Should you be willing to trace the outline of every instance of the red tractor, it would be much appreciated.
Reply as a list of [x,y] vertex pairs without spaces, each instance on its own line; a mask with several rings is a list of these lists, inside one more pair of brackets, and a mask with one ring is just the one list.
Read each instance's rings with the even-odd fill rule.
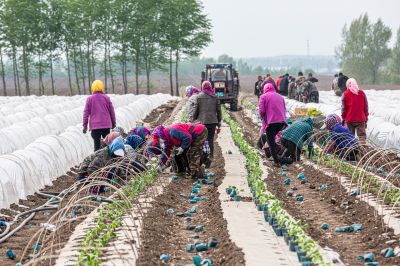
[[238,72],[233,68],[232,64],[222,64],[207,64],[205,70],[201,74],[202,82],[206,80],[210,81],[212,85],[214,91],[217,96],[220,100],[222,104],[229,103],[231,111],[237,111],[238,107],[238,101],[239,89],[240,89]]

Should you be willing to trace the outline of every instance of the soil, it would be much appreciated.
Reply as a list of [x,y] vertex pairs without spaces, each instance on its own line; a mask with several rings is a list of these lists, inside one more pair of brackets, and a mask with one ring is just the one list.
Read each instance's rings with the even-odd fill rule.
[[[364,265],[357,260],[357,256],[370,252],[375,252],[376,258],[380,265],[400,265],[400,257],[392,258],[384,258],[379,254],[382,249],[389,247],[395,247],[399,245],[400,240],[399,236],[395,236],[392,230],[383,226],[382,217],[374,217],[374,209],[366,203],[349,196],[341,185],[337,180],[325,175],[324,173],[302,163],[290,166],[286,177],[278,177],[281,172],[280,168],[273,167],[271,162],[265,160],[264,164],[271,164],[271,171],[268,178],[265,181],[268,187],[268,190],[284,202],[284,207],[294,218],[302,221],[306,226],[307,233],[322,246],[328,246],[340,254],[342,260],[348,265]],[[258,137],[258,127],[241,111],[230,114],[238,122],[244,130],[244,136],[247,141],[253,144]],[[360,223],[364,226],[360,233],[337,233],[334,231],[336,227],[354,224],[355,223]],[[304,173],[308,180],[307,184],[302,184],[296,177],[300,172]],[[294,192],[294,196],[290,197],[286,195],[287,190],[294,187],[298,188]],[[293,182],[288,186],[283,184],[283,180],[289,176]],[[297,202],[295,196],[298,194],[304,196],[305,200],[302,202]],[[326,232],[320,228],[323,223],[329,223],[329,228]],[[318,190],[321,184],[327,184],[329,189],[322,191]],[[384,242],[390,240],[396,240],[396,243],[389,245]]]
[[165,121],[170,117],[173,110],[176,106],[178,103],[178,101],[172,100],[156,109],[153,110],[143,121],[144,123],[149,124],[150,128],[154,128],[156,126],[161,124]]
[[[38,212],[30,222],[6,241],[0,244],[0,266],[15,265],[16,261],[20,261],[23,252],[28,243],[34,235],[40,228],[40,223],[46,223],[57,210],[50,210],[42,212]],[[18,212],[21,212],[38,207],[44,204],[48,199],[41,196],[35,193],[34,195],[29,195],[26,200],[20,200],[18,204],[12,204],[9,209],[1,209],[0,214],[4,214],[10,216],[10,218],[0,216],[0,219],[3,218],[7,221],[11,221]],[[47,186],[39,191],[46,192],[60,192],[74,184],[76,181],[77,173],[76,175],[77,167],[73,167],[70,171],[56,179],[51,186]],[[177,104],[177,101],[171,101],[152,111],[150,115],[144,120],[151,125],[155,119],[158,123],[163,123],[171,114]],[[57,235],[57,243],[65,243],[75,228],[83,219],[62,228]],[[5,254],[8,249],[12,249],[16,255],[16,259],[12,260],[8,259]],[[62,207],[76,194],[70,193],[63,198]],[[162,116],[155,116],[156,113],[162,113]],[[14,224],[11,229],[15,228],[19,224]],[[63,245],[57,246],[60,250],[63,246]],[[28,208],[17,206],[22,205],[28,207]],[[53,254],[57,251],[53,248]]]
[[[201,196],[205,197],[206,201],[201,201],[194,205],[189,203],[189,200],[179,196],[181,193],[190,194],[193,187],[193,180],[189,179],[181,178],[176,181],[172,181],[166,188],[164,193],[156,198],[154,202],[154,206],[146,215],[143,222],[142,244],[139,251],[139,257],[137,265],[166,265],[160,261],[160,254],[170,254],[171,258],[167,265],[184,265],[192,263],[192,256],[198,254],[204,259],[208,258],[212,260],[214,265],[244,265],[244,253],[230,240],[227,228],[227,223],[223,216],[217,187],[222,183],[222,180],[225,175],[224,165],[224,161],[220,147],[216,142],[214,161],[214,167],[210,169],[215,175],[215,181],[213,185],[204,185],[200,190]],[[192,253],[186,252],[186,245],[196,241],[188,236],[193,234],[198,234],[200,241],[206,243],[211,238],[215,238],[218,243],[216,248],[198,253]],[[166,209],[173,208],[175,212],[184,212],[191,207],[196,205],[198,210],[193,216],[190,224],[197,225],[203,225],[205,229],[203,232],[197,233],[185,229],[188,224],[184,218],[168,214]]]

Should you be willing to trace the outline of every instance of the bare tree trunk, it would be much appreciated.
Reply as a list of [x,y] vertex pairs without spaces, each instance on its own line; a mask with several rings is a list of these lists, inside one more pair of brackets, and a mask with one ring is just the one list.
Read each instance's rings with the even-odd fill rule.
[[[86,83],[85,78],[84,67],[84,63],[83,54],[81,46],[80,47],[80,55],[81,61],[80,59],[81,66],[81,70],[83,85],[84,94],[86,95],[87,91],[86,93]],[[89,87],[89,95],[90,93],[90,85]]]
[[6,96],[7,96],[7,90],[5,77],[5,73],[3,60],[3,56],[2,51],[0,46],[0,58],[1,70],[3,86],[3,95]]
[[24,74],[24,78],[26,89],[26,95],[30,95],[30,91],[29,76],[29,66],[27,61],[28,61],[27,57],[26,50],[25,46],[23,46],[23,51],[22,49],[23,55],[23,62]]
[[179,50],[176,50],[175,59],[176,60],[175,64],[176,68],[175,66],[175,71],[176,87],[176,96],[179,96],[179,86],[178,71],[179,55]]
[[170,49],[169,66],[170,67],[169,70],[170,86],[170,94],[173,95],[174,95],[173,86],[173,70],[172,53],[172,49]]
[[90,51],[90,43],[88,38],[87,43],[87,52],[86,50],[87,54],[86,55],[87,59],[87,63],[88,79],[88,86],[90,89],[92,81],[91,64],[90,60],[91,56]]
[[73,95],[73,91],[71,77],[70,62],[69,53],[68,44],[66,41],[66,55],[67,65],[68,79],[69,83],[70,93],[71,97]]
[[42,52],[40,52],[39,57],[39,83],[38,81],[39,89],[39,95],[44,95],[44,91],[43,78],[42,61]]
[[12,54],[13,60],[13,74],[14,78],[15,96],[19,95],[20,96],[21,96],[20,93],[19,82],[18,73],[18,69],[16,57],[16,53],[15,46],[13,46],[12,50],[13,50]]
[[107,82],[107,40],[105,40],[104,45],[105,46],[104,53],[104,79],[106,92],[107,94],[107,87],[108,89]]
[[128,83],[127,79],[128,75],[127,70],[127,55],[125,51],[124,56],[124,72],[125,70],[124,80],[125,94],[129,93],[128,92]]
[[114,95],[115,91],[115,86],[113,74],[112,63],[111,57],[111,53],[110,50],[112,49],[108,49],[108,55],[109,69],[111,81],[112,87],[112,92]]
[[91,48],[91,59],[92,75],[92,81],[96,80],[95,69],[95,63],[94,50],[93,43],[92,41]]
[[145,62],[146,72],[146,78],[147,88],[147,92],[146,90],[147,95],[150,95],[150,70],[151,72],[150,67],[150,63],[148,62],[148,58],[146,64]]
[[52,95],[55,95],[55,91],[54,78],[53,63],[53,55],[51,52],[50,57],[50,69],[51,79]]
[[376,84],[377,78],[377,72],[374,68],[374,70],[372,70],[372,84]]
[[138,95],[140,93],[139,88],[139,69],[140,71],[139,66],[140,62],[139,61],[139,57],[137,53],[135,56],[135,74],[136,90],[136,94]]
[[74,69],[75,74],[77,89],[78,87],[78,93],[81,94],[82,94],[79,80],[78,69],[76,55],[76,48],[74,43],[73,49],[73,53]]

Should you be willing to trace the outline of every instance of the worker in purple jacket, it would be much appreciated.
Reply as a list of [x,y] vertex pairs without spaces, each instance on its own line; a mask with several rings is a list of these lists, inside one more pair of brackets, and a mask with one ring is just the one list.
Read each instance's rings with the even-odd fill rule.
[[103,82],[99,80],[95,80],[92,84],[91,91],[92,89],[92,95],[88,97],[85,106],[83,116],[83,133],[86,135],[88,123],[90,132],[91,130],[91,135],[94,141],[94,151],[100,150],[101,146],[101,138],[105,137],[110,133],[110,129],[115,127],[116,125],[115,113],[113,105],[109,97],[105,95],[105,91]]

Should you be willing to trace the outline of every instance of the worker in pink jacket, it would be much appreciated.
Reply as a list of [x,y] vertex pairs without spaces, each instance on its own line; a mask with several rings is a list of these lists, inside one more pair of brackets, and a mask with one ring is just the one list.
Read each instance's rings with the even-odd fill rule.
[[276,149],[275,136],[287,126],[286,117],[286,110],[284,98],[279,94],[275,90],[274,86],[268,82],[264,87],[264,91],[263,95],[261,95],[259,103],[259,113],[262,123],[261,134],[266,134],[266,137],[270,152],[276,165],[281,165],[281,158],[279,158]]
[[101,138],[105,138],[110,132],[110,129],[115,127],[116,125],[115,113],[113,105],[109,97],[105,95],[105,91],[103,82],[99,80],[95,80],[92,84],[91,91],[92,89],[92,95],[88,97],[85,106],[83,116],[83,133],[86,134],[89,125],[89,130],[91,131],[91,135],[94,141],[94,151],[100,150],[101,146]]

